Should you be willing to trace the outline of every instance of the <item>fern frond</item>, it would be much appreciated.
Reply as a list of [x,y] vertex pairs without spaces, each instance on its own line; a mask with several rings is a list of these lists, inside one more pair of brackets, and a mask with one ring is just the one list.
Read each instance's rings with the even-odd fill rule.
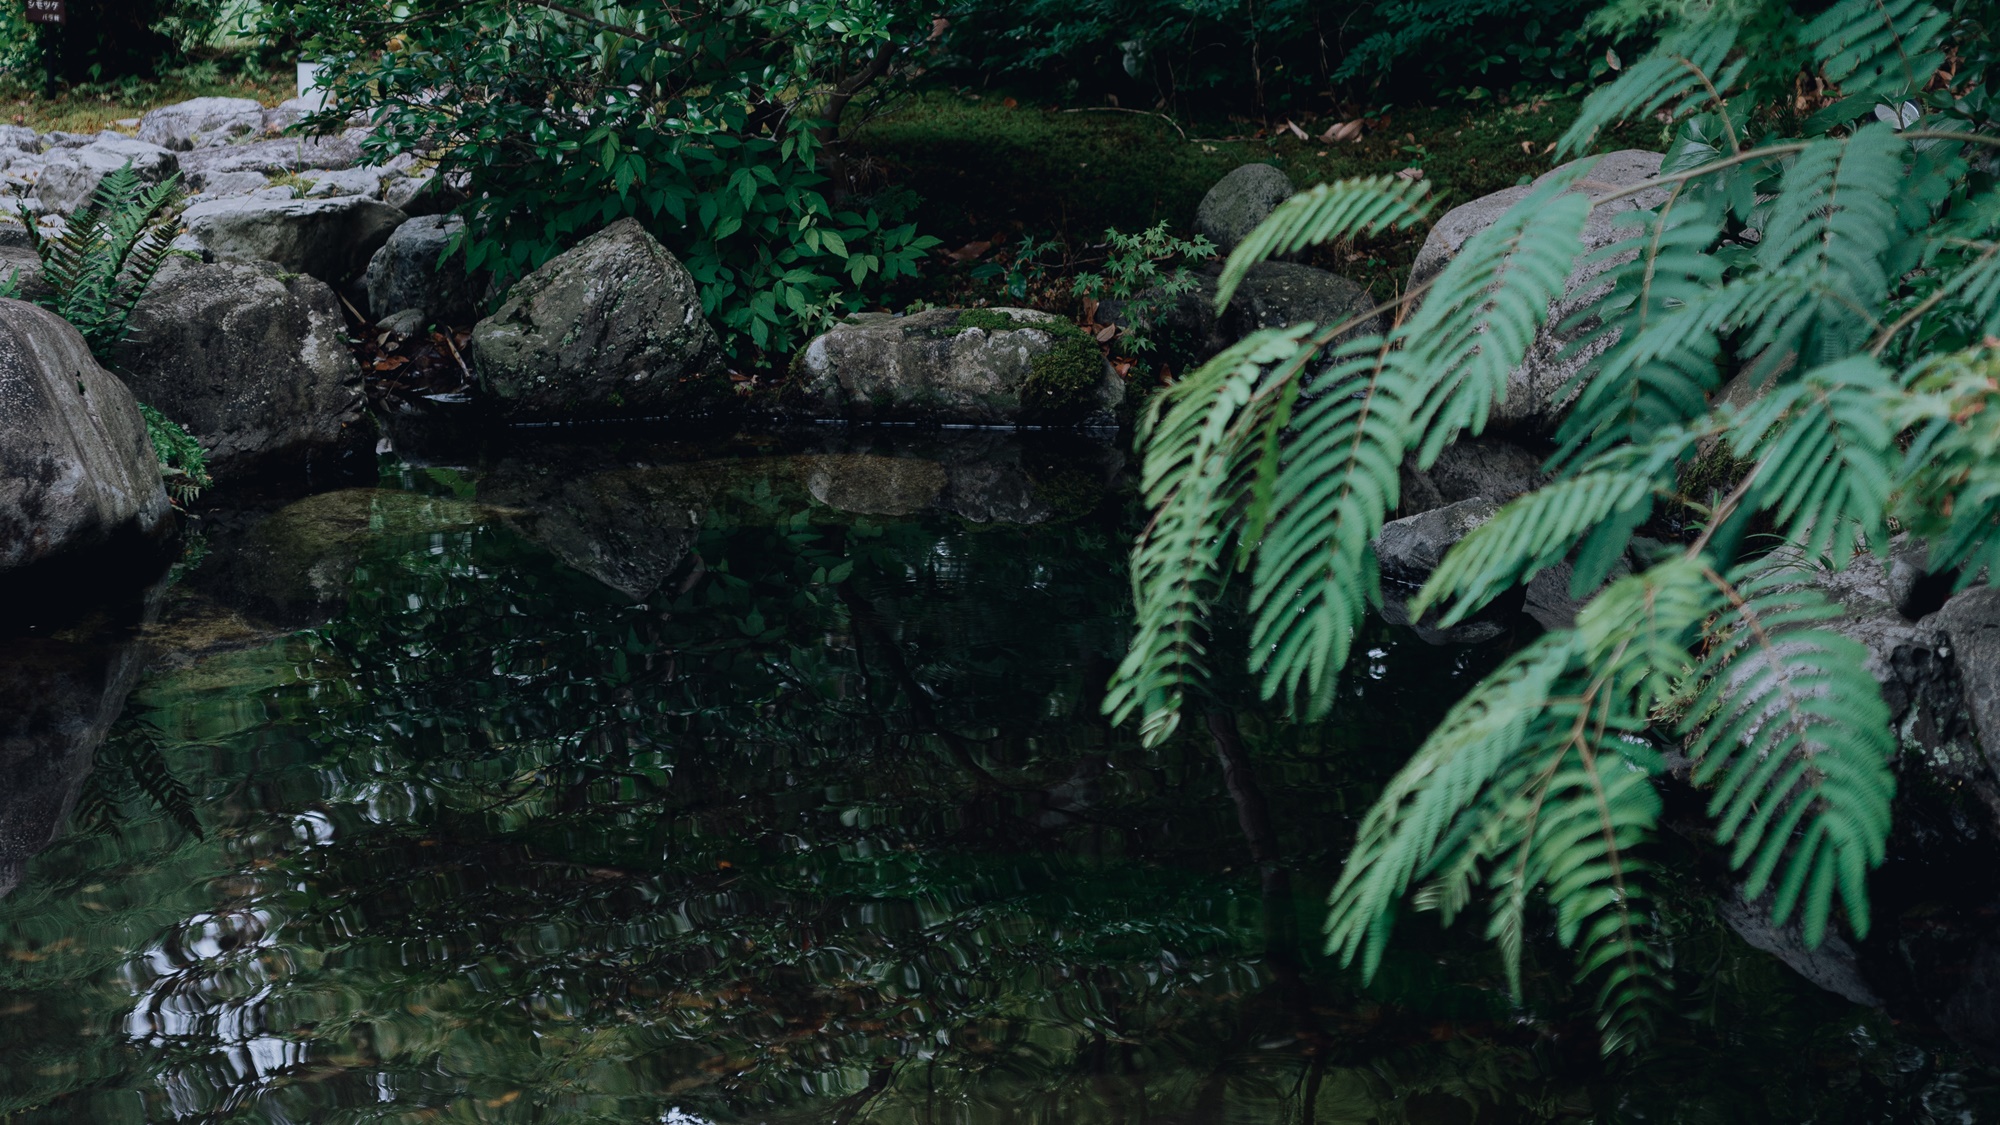
[[1757,460],[1758,505],[1771,507],[1786,539],[1812,557],[1832,555],[1836,565],[1844,565],[1859,541],[1884,547],[1890,538],[1885,516],[1899,456],[1893,425],[1900,393],[1889,373],[1868,356],[1858,356],[1834,365],[1814,369],[1796,381],[1773,390],[1740,414],[1732,444],[1737,457]]
[[1369,603],[1379,598],[1371,544],[1399,497],[1401,464],[1408,441],[1408,381],[1387,362],[1380,337],[1365,337],[1341,346],[1306,388],[1311,399],[1287,430],[1283,459],[1276,471],[1270,505],[1272,514],[1257,549],[1250,604],[1253,614],[1251,670],[1263,674],[1262,689],[1267,698],[1308,699],[1307,713],[1317,718],[1331,702],[1331,690]]
[[1420,749],[1390,781],[1367,815],[1329,901],[1327,950],[1350,965],[1359,957],[1364,975],[1373,977],[1393,926],[1395,906],[1416,879],[1432,870],[1453,829],[1509,763],[1520,761],[1518,751],[1547,720],[1551,695],[1574,657],[1573,637],[1567,633],[1549,633],[1514,656],[1453,707]]
[[1882,122],[1860,128],[1850,136],[1813,142],[1785,172],[1756,253],[1757,263],[1769,272],[1798,275],[1812,287],[1812,298],[1769,309],[1757,319],[1750,349],[1799,350],[1805,367],[1817,366],[1855,352],[1881,326],[1876,318],[1889,294],[1890,280],[1884,257],[1903,234],[1898,207],[1909,143]]
[[[1673,428],[1644,447],[1626,447],[1608,453],[1570,478],[1558,480],[1507,503],[1490,519],[1454,545],[1409,606],[1411,615],[1420,616],[1434,606],[1452,603],[1439,624],[1449,626],[1484,606],[1499,594],[1562,560],[1578,543],[1604,527],[1624,528],[1626,536],[1649,515],[1654,493],[1672,488],[1677,465],[1692,451],[1702,431]],[[1613,553],[1623,553],[1622,539]]]
[[1558,431],[1558,465],[1592,456],[1621,443],[1646,443],[1663,430],[1684,425],[1708,411],[1708,396],[1719,384],[1720,330],[1757,298],[1740,293],[1728,304],[1711,303],[1722,289],[1724,265],[1712,251],[1722,232],[1722,205],[1677,185],[1657,213],[1633,212],[1619,219],[1633,234],[1599,252],[1612,263],[1602,275],[1610,289],[1583,312],[1599,319],[1599,328],[1579,338],[1574,347],[1581,350],[1608,336],[1611,342],[1593,368],[1579,373],[1575,399]]
[[1319,184],[1284,201],[1232,251],[1220,276],[1216,299],[1218,309],[1226,306],[1250,267],[1269,258],[1327,242],[1407,228],[1427,218],[1432,207],[1428,181],[1381,175]]
[[1155,516],[1140,536],[1131,558],[1137,632],[1110,686],[1103,710],[1119,723],[1139,713],[1144,741],[1156,745],[1176,728],[1186,689],[1205,678],[1204,614],[1220,586],[1230,542],[1243,520],[1255,463],[1263,449],[1265,434],[1296,394],[1295,367],[1316,349],[1309,339],[1313,324],[1255,332],[1153,399],[1139,433],[1145,454],[1140,487]]
[[1420,307],[1394,336],[1401,346],[1390,361],[1419,392],[1412,396],[1412,429],[1419,437],[1418,466],[1428,468],[1442,449],[1464,431],[1481,432],[1494,404],[1506,396],[1508,374],[1519,365],[1548,316],[1551,304],[1563,295],[1581,245],[1581,234],[1591,206],[1587,196],[1568,190],[1583,171],[1576,168],[1554,176],[1469,241],[1434,280]]
[[1806,26],[1802,36],[1811,45],[1824,77],[1849,96],[1896,101],[1921,91],[1946,60],[1941,38],[1949,17],[1923,0],[1841,0]]
[[1738,28],[1718,19],[1697,26],[1684,28],[1666,36],[1654,50],[1626,68],[1615,81],[1589,95],[1576,120],[1558,141],[1558,157],[1565,159],[1587,151],[1605,127],[1665,110],[1675,118],[1705,105],[1726,115],[1720,96],[1728,91],[1742,71],[1744,61],[1726,62],[1734,46]]
[[1822,626],[1835,611],[1799,583],[1798,576],[1766,560],[1730,579],[1710,570],[1710,580],[1728,600],[1725,629],[1696,673],[1705,683],[1687,722],[1696,785],[1713,788],[1708,811],[1718,818],[1717,838],[1732,845],[1731,866],[1746,871],[1745,895],[1755,900],[1776,880],[1772,918],[1779,925],[1799,912],[1809,946],[1820,943],[1837,897],[1856,933],[1865,936],[1869,922],[1864,876],[1884,858],[1895,784],[1890,764],[1895,745],[1879,686],[1865,668],[1867,652],[1860,644]]

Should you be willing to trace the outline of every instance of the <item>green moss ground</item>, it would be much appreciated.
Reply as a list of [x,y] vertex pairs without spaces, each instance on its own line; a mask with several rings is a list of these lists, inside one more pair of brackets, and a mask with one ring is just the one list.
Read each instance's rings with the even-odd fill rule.
[[[1132,232],[1165,218],[1179,234],[1191,232],[1198,201],[1219,177],[1245,162],[1274,162],[1301,188],[1327,180],[1419,168],[1435,185],[1445,208],[1512,185],[1554,166],[1548,149],[1575,116],[1574,102],[1478,108],[1415,108],[1393,111],[1357,142],[1327,144],[1290,136],[1224,141],[1215,133],[1252,128],[1238,125],[1176,127],[1157,116],[1124,112],[1063,111],[1024,103],[1011,108],[998,98],[931,92],[912,96],[881,116],[852,130],[852,137],[890,183],[911,188],[923,198],[918,217],[921,228],[956,245],[997,235],[1055,235],[1080,248],[1099,241],[1108,225]],[[1381,298],[1401,284],[1424,234],[1418,231],[1316,262],[1360,281]],[[1613,147],[1659,147],[1658,126],[1640,125],[1615,138]]]
[[253,98],[270,107],[296,93],[295,75],[276,72],[223,76],[205,67],[151,82],[72,88],[50,96],[11,79],[0,80],[0,122],[24,125],[39,132],[60,131],[87,133],[117,127],[116,122],[140,117],[148,110],[198,97],[219,96]]

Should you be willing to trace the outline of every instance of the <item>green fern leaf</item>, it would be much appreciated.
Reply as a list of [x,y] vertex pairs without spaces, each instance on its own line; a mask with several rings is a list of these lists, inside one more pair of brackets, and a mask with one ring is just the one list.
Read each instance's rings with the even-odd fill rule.
[[1806,26],[1803,37],[1811,44],[1824,77],[1850,96],[1878,99],[1897,99],[1920,92],[1946,61],[1941,38],[1949,17],[1922,0],[1841,0]]
[[1218,309],[1226,306],[1250,267],[1271,257],[1295,252],[1305,247],[1408,227],[1427,218],[1433,201],[1428,198],[1429,182],[1386,175],[1319,184],[1284,201],[1232,251],[1219,278],[1216,302]]
[[1859,643],[1819,626],[1835,613],[1783,566],[1765,562],[1744,570],[1732,581],[1712,579],[1728,599],[1727,632],[1717,639],[1697,673],[1707,684],[1689,714],[1695,784],[1712,788],[1709,812],[1718,818],[1718,838],[1732,845],[1731,863],[1746,873],[1745,894],[1758,898],[1776,881],[1772,916],[1779,925],[1801,912],[1808,945],[1820,943],[1837,897],[1857,934],[1866,935],[1869,921],[1864,875],[1884,858],[1895,784],[1890,764],[1895,747],[1887,711]]

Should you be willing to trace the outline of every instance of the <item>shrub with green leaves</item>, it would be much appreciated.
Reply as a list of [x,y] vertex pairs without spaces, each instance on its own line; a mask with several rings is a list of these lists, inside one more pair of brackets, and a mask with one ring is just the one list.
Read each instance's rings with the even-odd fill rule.
[[[1165,220],[1137,234],[1124,234],[1113,228],[1105,231],[1108,254],[1100,271],[1080,273],[1073,279],[1072,290],[1078,296],[1127,302],[1124,319],[1129,324],[1150,323],[1160,296],[1170,299],[1192,291],[1197,285],[1185,263],[1212,259],[1217,249],[1204,235],[1186,241],[1170,234]],[[1126,336],[1126,345],[1139,354],[1151,350],[1151,342],[1141,334]],[[1171,262],[1172,269],[1162,269]]]
[[470,268],[517,278],[610,221],[635,215],[688,266],[729,347],[782,351],[831,307],[854,312],[869,288],[910,274],[933,241],[899,219],[908,202],[902,193],[853,194],[839,146],[838,124],[848,104],[889,72],[905,38],[929,27],[929,15],[895,0],[815,0],[809,3],[636,0],[576,6],[527,0],[483,0],[449,5],[334,4],[291,8],[282,27],[331,60],[336,103],[321,124],[339,126],[351,110],[366,110],[376,126],[363,147],[377,159],[415,151],[435,154],[440,177],[466,185],[468,228],[461,247]]
[[[1406,458],[1425,469],[1460,435],[1480,432],[1572,272],[1591,210],[1651,189],[1666,202],[1620,217],[1626,238],[1600,252],[1606,285],[1576,316],[1581,348],[1609,345],[1578,377],[1548,484],[1510,503],[1451,550],[1409,607],[1455,623],[1541,571],[1570,561],[1584,606],[1574,624],[1525,646],[1456,705],[1369,812],[1330,902],[1329,949],[1374,971],[1404,899],[1451,920],[1479,900],[1515,983],[1531,900],[1542,899],[1597,1001],[1606,1051],[1640,1042],[1661,1012],[1665,973],[1647,929],[1648,840],[1659,823],[1664,741],[1681,746],[1744,892],[1816,945],[1836,922],[1868,932],[1867,872],[1883,861],[1891,819],[1893,732],[1863,647],[1831,627],[1832,610],[1800,572],[1801,559],[1841,569],[1906,529],[1929,542],[1931,567],[1969,584],[2000,552],[2000,196],[1989,174],[2000,136],[1986,110],[1990,72],[1962,69],[1948,86],[1930,89],[1953,44],[1946,15],[1921,0],[1843,0],[1811,20],[1741,4],[1678,27],[1589,101],[1556,155],[1578,155],[1615,122],[1666,114],[1676,127],[1657,181],[1592,197],[1572,190],[1585,168],[1559,173],[1470,240],[1442,273],[1388,306],[1420,302],[1391,333],[1332,343],[1361,321],[1257,331],[1152,401],[1143,424],[1143,490],[1156,513],[1132,556],[1139,628],[1105,705],[1156,741],[1169,735],[1204,678],[1212,609],[1232,571],[1246,574],[1250,664],[1266,695],[1323,715],[1364,614],[1381,599],[1371,543],[1396,505]],[[1380,177],[1320,185],[1281,205],[1227,261],[1218,296],[1226,303],[1250,265],[1270,255],[1423,222],[1434,206],[1423,183]],[[1748,54],[1764,47],[1740,28],[1779,19],[1840,98],[1801,135],[1758,135],[1793,115],[1744,91]],[[1686,540],[1604,585],[1658,505],[1678,502],[1681,472],[1714,446],[1742,466]],[[1716,392],[1731,372],[1767,390],[1747,406],[1727,405]]]

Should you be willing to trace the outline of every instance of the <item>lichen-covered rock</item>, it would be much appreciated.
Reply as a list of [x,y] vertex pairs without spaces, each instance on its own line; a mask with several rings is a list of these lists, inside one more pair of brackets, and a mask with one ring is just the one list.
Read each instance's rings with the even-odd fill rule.
[[263,131],[265,109],[254,98],[202,97],[151,110],[143,115],[137,133],[138,140],[167,149],[180,151],[228,144],[240,137]]
[[407,218],[402,212],[382,202],[355,196],[320,199],[265,198],[254,195],[209,200],[189,207],[182,216],[190,235],[217,260],[270,261],[292,272],[308,274],[331,285],[340,286],[362,274],[374,254]]
[[549,261],[513,287],[502,307],[473,327],[468,353],[484,390],[501,413],[510,418],[556,419],[601,416],[690,413],[711,407],[729,395],[719,338],[704,317],[694,280],[683,265],[632,218],[612,224]]
[[479,286],[463,267],[462,255],[443,260],[452,239],[464,228],[463,220],[454,216],[425,216],[413,218],[399,226],[372,258],[363,279],[371,314],[379,319],[404,310],[418,309],[426,319],[461,325],[474,319]]
[[1284,172],[1269,164],[1254,163],[1241,166],[1222,177],[1204,196],[1197,208],[1196,229],[1216,245],[1226,255],[1281,203],[1294,194],[1296,189]]
[[52,313],[21,301],[0,299],[0,574],[126,542],[150,540],[169,532],[171,509],[142,417],[131,390],[99,365],[76,330]]
[[90,199],[105,176],[128,164],[143,182],[159,183],[180,169],[174,153],[158,146],[122,136],[101,137],[80,148],[64,149],[48,155],[39,172],[35,193],[44,209],[67,214]]
[[[1564,355],[1566,347],[1598,327],[1593,319],[1563,328],[1569,318],[1603,290],[1598,278],[1611,262],[1589,259],[1595,251],[1631,236],[1630,228],[1617,225],[1616,217],[1623,212],[1655,207],[1666,200],[1663,189],[1639,193],[1593,210],[1583,232],[1583,245],[1562,297],[1551,303],[1549,316],[1520,365],[1509,374],[1506,398],[1494,405],[1488,427],[1546,433],[1556,425],[1569,400],[1561,394],[1575,374],[1610,347],[1616,337],[1606,335],[1576,354]],[[1436,277],[1472,237],[1485,230],[1544,181],[1583,162],[1591,166],[1576,188],[1595,198],[1657,177],[1663,155],[1641,150],[1624,150],[1565,164],[1534,181],[1473,200],[1446,213],[1432,229],[1412,266],[1410,285],[1412,290]]]
[[803,407],[817,416],[869,421],[906,420],[970,424],[1075,424],[1111,421],[1125,388],[1089,335],[1057,316],[1032,310],[998,308],[965,310],[937,309],[905,316],[871,315],[856,317],[810,341],[795,365]]
[[270,463],[308,461],[370,441],[359,367],[344,342],[345,326],[334,292],[324,283],[265,262],[200,263],[177,257],[164,267],[130,318],[131,337],[117,350],[120,369],[138,396],[190,430],[207,449],[210,471],[219,479],[241,476]]

